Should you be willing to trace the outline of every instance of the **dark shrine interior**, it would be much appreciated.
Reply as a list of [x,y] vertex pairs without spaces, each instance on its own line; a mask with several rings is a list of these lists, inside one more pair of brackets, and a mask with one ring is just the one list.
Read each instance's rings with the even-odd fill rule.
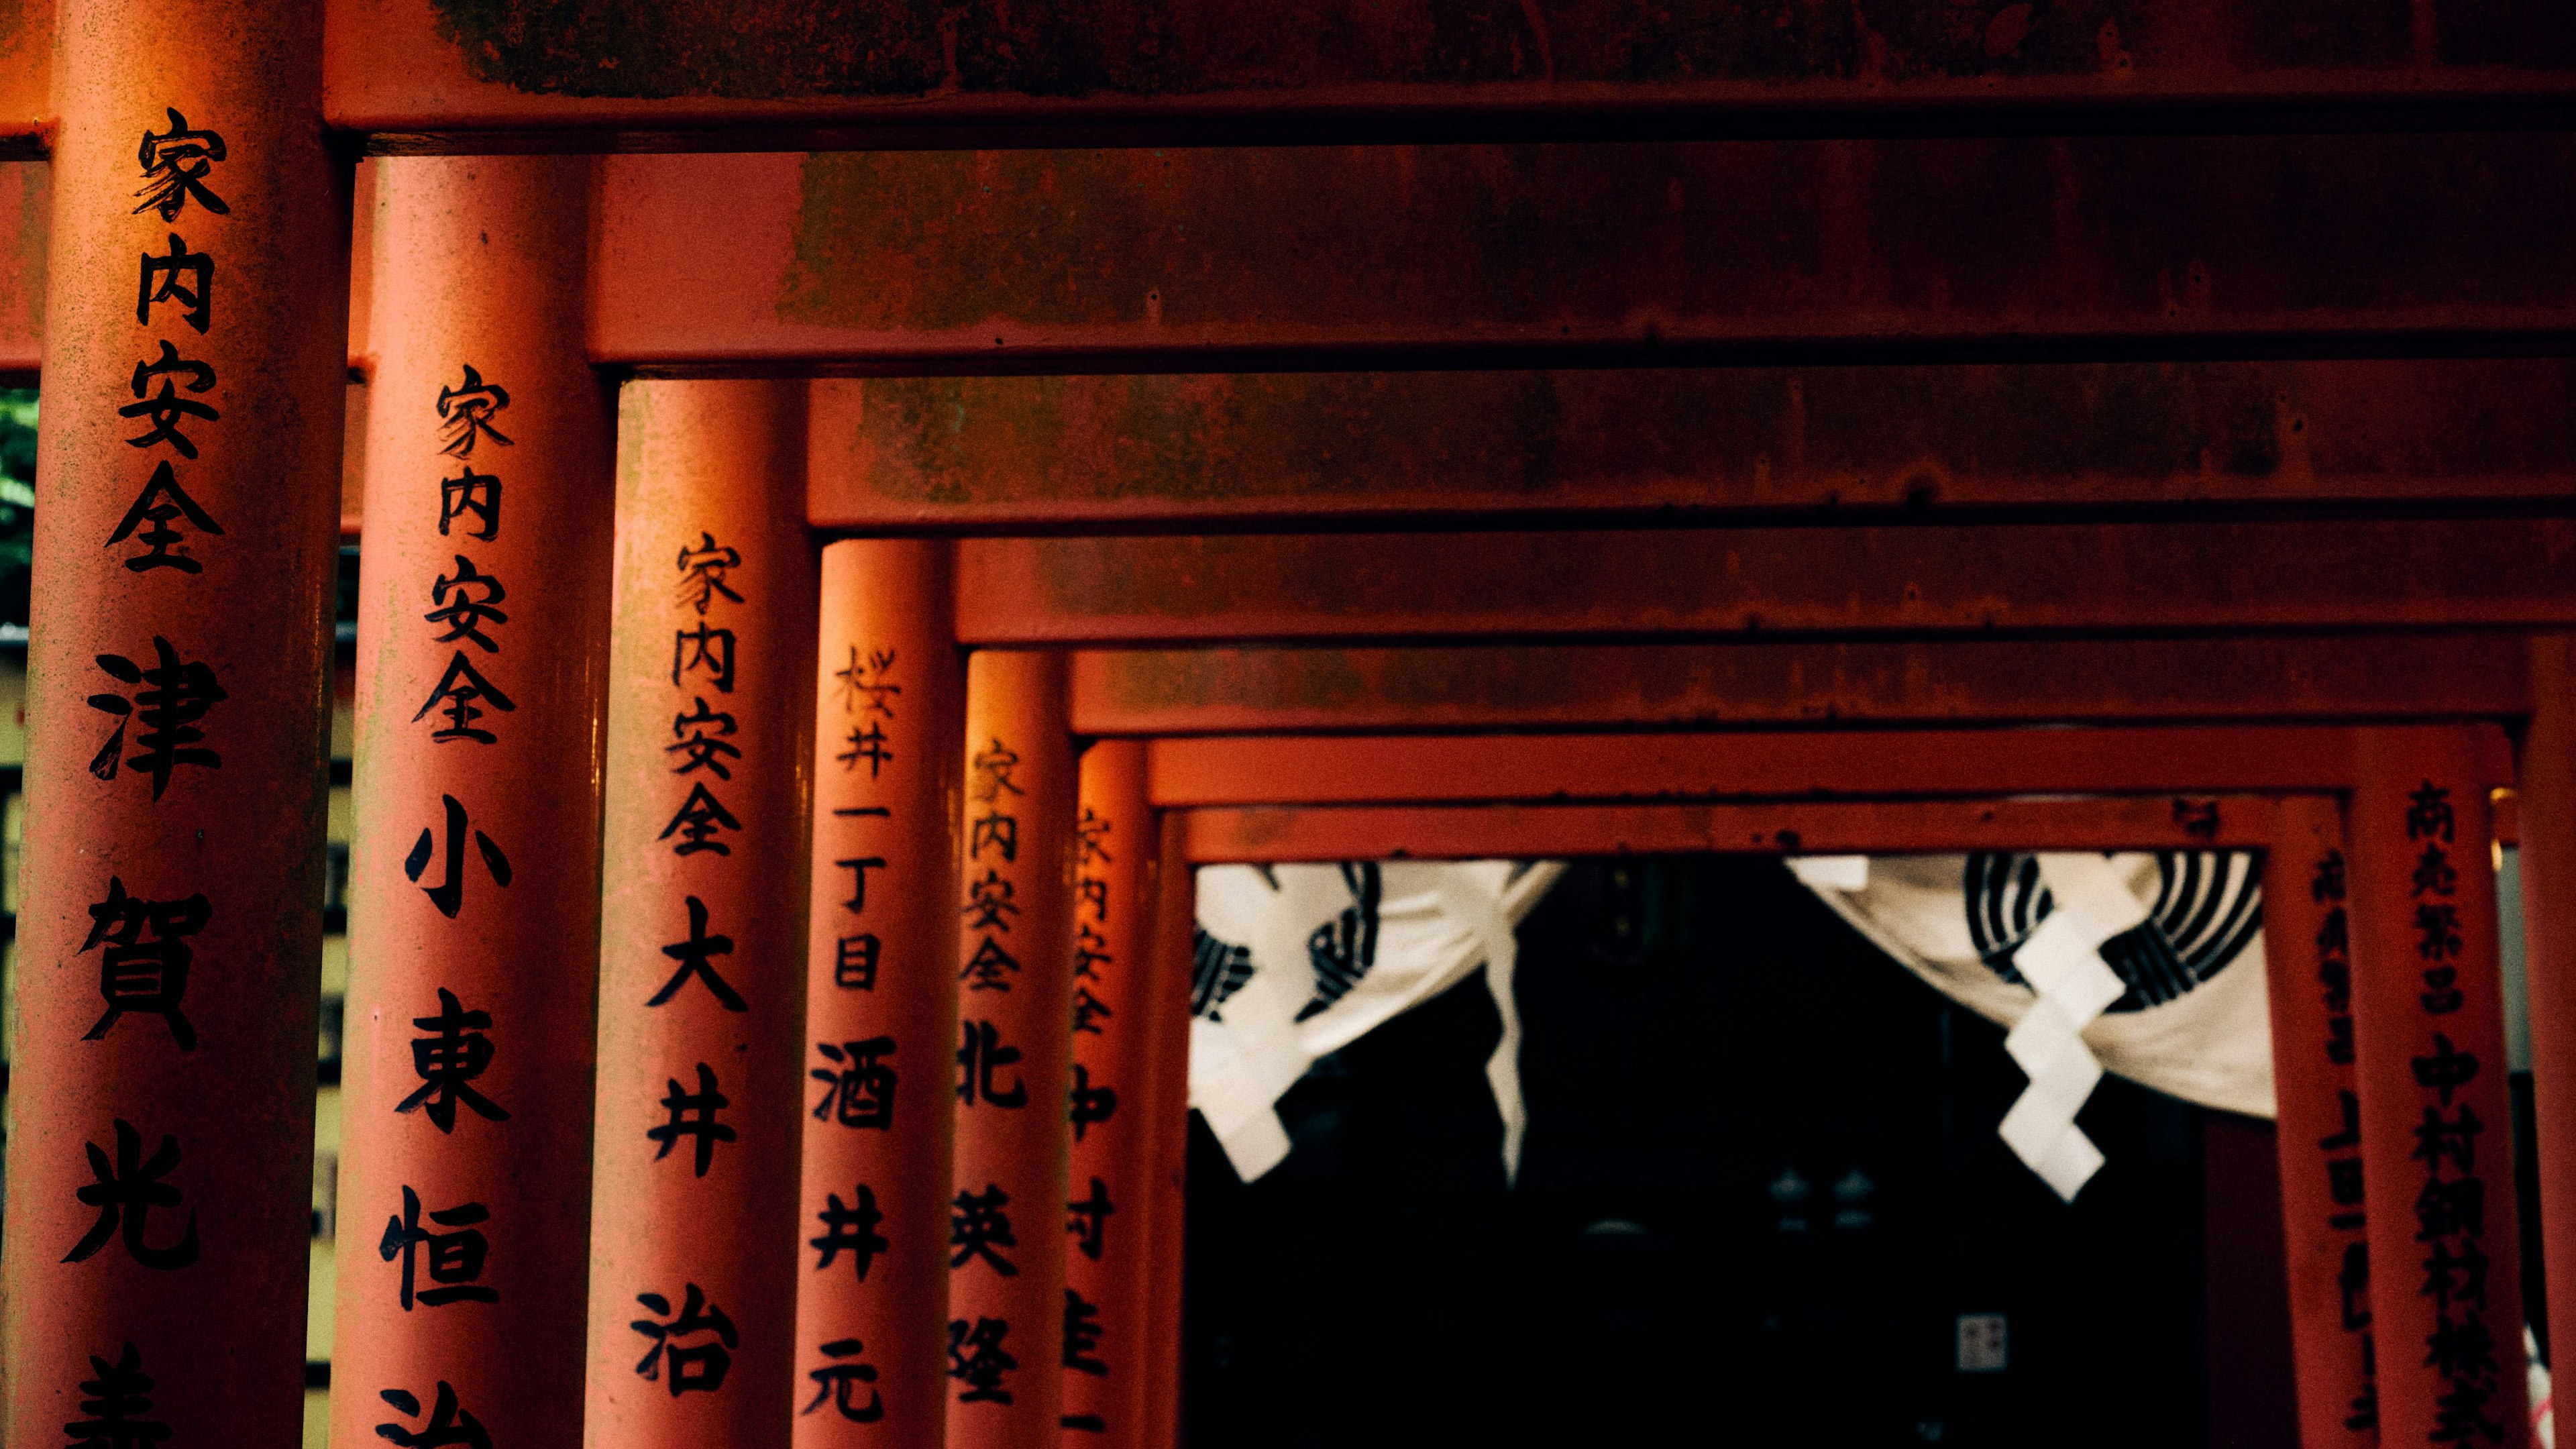
[[[2109,1163],[2068,1207],[1998,1140],[1994,1126],[2025,1084],[1995,1027],[1917,980],[1813,898],[1776,859],[1699,855],[1579,861],[1518,931],[1527,1139],[1518,1185],[1505,1183],[1496,1110],[1482,1070],[1501,1028],[1484,984],[1473,979],[1320,1062],[1280,1105],[1295,1148],[1280,1168],[1248,1187],[1195,1122],[1189,1171],[1185,1399],[1191,1442],[1234,1446],[1646,1443],[2022,1446],[2251,1446],[2296,1443],[2273,1128],[2106,1076],[2079,1118]],[[2003,1315],[2005,1367],[1961,1372],[1958,1317]]]

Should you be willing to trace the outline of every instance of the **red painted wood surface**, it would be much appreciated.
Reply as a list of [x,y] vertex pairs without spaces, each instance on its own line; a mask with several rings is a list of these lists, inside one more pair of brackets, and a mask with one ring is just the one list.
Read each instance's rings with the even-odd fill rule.
[[[1494,515],[1575,522],[2001,520],[2097,506],[2202,518],[2229,508],[2416,498],[2456,511],[2494,500],[2564,500],[2576,467],[2576,443],[2545,426],[2576,384],[2576,365],[2542,358],[2110,363],[2028,365],[1223,373],[1186,351],[1172,359],[1193,372],[1134,375],[832,378],[815,383],[812,519],[833,529],[1013,531],[1328,526],[1321,519],[1365,520],[1371,527],[1473,525]],[[677,305],[641,271],[612,283],[628,314]],[[943,271],[919,279],[924,290],[974,290],[978,279]],[[995,282],[989,306],[1028,308]],[[672,246],[663,267],[687,265],[697,254]],[[981,251],[969,248],[949,264],[970,271]],[[637,227],[636,249],[666,241]],[[1056,269],[1079,275],[1079,252]]]
[[955,1157],[949,1295],[950,1391],[945,1443],[953,1449],[1053,1449],[1061,1436],[1067,1237],[1064,1230],[1068,1159],[1076,781],[1066,709],[1066,660],[1058,654],[977,650],[968,664],[964,760],[966,841],[961,883]]
[[0,149],[30,151],[60,143],[60,133],[47,136],[43,125],[46,117],[62,118],[63,98],[51,92],[56,26],[62,18],[58,4],[32,4],[13,7],[0,15],[0,118]]
[[[1182,374],[825,379],[816,384],[813,516],[822,526],[857,529],[1276,526],[1323,515],[1364,518],[1379,526],[1511,515],[1807,518],[1824,509],[1833,520],[2117,504],[2128,510],[2403,497],[2556,499],[2565,495],[2569,445],[2538,424],[2569,388],[2568,364],[2538,359],[2117,363],[2019,366]],[[672,304],[643,271],[616,283],[621,312]],[[923,288],[968,287],[969,277],[924,277]]]
[[796,1449],[935,1449],[943,1442],[953,1113],[948,1095],[958,987],[954,971],[964,679],[950,635],[953,554],[944,543],[903,540],[847,540],[823,549],[812,777],[814,796],[805,1036],[808,1055],[796,1340],[799,1368]]
[[2520,1445],[2526,1437],[2518,1233],[2487,797],[2472,743],[2457,729],[2393,729],[2361,731],[2347,825],[2358,1131],[2365,1180],[2371,1316],[2381,1445],[2417,1449],[2464,1442]]
[[0,376],[16,386],[30,385],[40,364],[46,311],[46,261],[51,199],[50,166],[42,161],[0,162]]
[[2576,597],[2562,560],[2576,550],[2576,520],[2488,518],[2133,525],[1594,531],[1170,537],[971,539],[961,542],[960,640],[994,646],[1569,640],[1589,636],[2178,632],[2384,627],[2545,626],[2576,621]]
[[1153,959],[1153,853],[1160,841],[1145,786],[1146,748],[1140,740],[1096,741],[1081,756],[1074,907],[1071,1119],[1075,1131],[1068,1178],[1067,1334],[1063,1418],[1065,1445],[1139,1449],[1146,1444],[1150,1296],[1155,1118],[1152,1097],[1155,1037],[1165,1001]]
[[[579,1437],[587,1293],[565,1266],[588,1258],[600,872],[600,718],[605,700],[615,479],[614,400],[581,353],[579,304],[563,290],[587,258],[582,211],[561,204],[586,186],[582,158],[408,158],[381,163],[386,294],[377,300],[371,537],[360,585],[348,993],[343,1041],[339,1259],[333,1320],[334,1432],[343,1443],[367,1443],[391,1416],[379,1392],[399,1388],[435,1410],[441,1385],[481,1424],[556,1443]],[[450,1284],[437,1255],[480,1241],[490,1254]],[[461,1229],[439,1224],[470,1206],[485,1217]],[[406,1245],[390,1260],[376,1249],[389,1231]]]
[[672,10],[590,3],[567,10],[517,2],[466,8],[425,0],[338,0],[331,12],[330,120],[420,146],[472,144],[474,131],[583,126],[604,134],[580,144],[752,145],[818,131],[842,145],[1185,143],[1510,134],[2014,129],[2018,127],[2468,125],[2511,103],[2565,101],[2566,26],[2553,12],[2464,9],[2320,11],[2249,5],[2124,9],[2074,21],[2012,9],[1967,12],[1926,0],[1855,11],[1690,2],[1647,12],[1594,0],[1535,9],[1454,10],[1416,0],[1366,9],[1211,0],[1139,10],[1079,3],[961,5],[943,12],[756,1]]
[[1149,1249],[1146,1320],[1145,1449],[1175,1449],[1181,1440],[1187,1159],[1189,1131],[1188,1073],[1191,1027],[1190,1001],[1195,955],[1195,872],[1187,856],[1186,824],[1181,811],[1159,811],[1159,840],[1155,869],[1151,956],[1152,1067],[1145,1104],[1152,1127],[1150,1187],[1142,1224]]
[[[790,1440],[801,1355],[793,1337],[800,1260],[799,1153],[805,1098],[806,873],[817,596],[810,547],[786,500],[802,480],[803,389],[790,383],[630,382],[620,396],[615,595],[607,710],[598,1066],[586,1418],[587,1441],[644,1449],[771,1449]],[[687,768],[697,738],[736,741],[728,778]]]
[[332,598],[345,346],[346,172],[324,147],[313,117],[320,98],[318,2],[240,9],[203,0],[68,0],[15,8],[0,26],[0,92],[16,97],[29,40],[20,11],[59,12],[52,183],[61,224],[52,227],[44,274],[49,392],[39,434],[33,596],[44,601],[28,659],[24,904],[19,909],[6,1180],[4,1441],[17,1446],[88,1437],[83,1424],[146,1421],[177,1442],[291,1443],[298,1435],[307,1282]]
[[2519,782],[2511,803],[2520,828],[2519,860],[2536,1136],[2543,1147],[2533,1155],[2538,1183],[2550,1344],[2576,1344],[2576,1154],[2559,1148],[2576,1129],[2576,660],[2568,636],[2540,636],[2529,641],[2535,708],[2522,744]]
[[1208,807],[1172,811],[1184,824],[1183,848],[1192,864],[1386,859],[1480,859],[1710,851],[1786,855],[2030,850],[2261,849],[2271,843],[2279,802],[2271,796],[2176,796],[2022,801],[1916,801],[1719,803]]
[[2521,718],[2530,709],[2521,644],[2505,634],[2440,634],[2401,647],[2380,636],[1621,645],[1477,645],[1436,648],[1234,648],[1079,651],[1073,658],[1073,711],[1078,734],[1124,736],[1676,726]]
[[[1819,799],[1831,797],[1976,796],[2076,793],[2165,795],[2177,791],[2262,792],[2344,791],[2356,779],[2358,730],[2309,725],[2068,729],[1318,737],[1219,737],[1154,741],[1149,776],[1155,802],[1164,806],[1361,804],[1632,799],[1642,797]],[[2481,789],[2510,777],[2511,757],[2501,731],[2491,726],[2459,727],[2464,766]]]
[[[1228,372],[1398,367],[2165,360],[2246,355],[2412,356],[2544,349],[2576,327],[2576,282],[2553,265],[2576,201],[2528,179],[2565,171],[2576,142],[2555,132],[2322,136],[1672,142],[1657,145],[1289,147],[611,157],[603,173],[597,357],[624,365],[829,364],[911,374]],[[1183,399],[1224,384],[1186,383],[1122,461],[1151,468],[1147,440],[1186,441],[1196,422]],[[2155,413],[2174,406],[2190,383],[2129,372]],[[1648,403],[1609,460],[1633,453],[1668,407]],[[2261,428],[2281,399],[2252,393],[2240,424]],[[1563,423],[1583,427],[1585,384],[1568,383]],[[1543,431],[1547,415],[1531,409],[1514,426]],[[1818,386],[1827,411],[1848,384]]]
[[[2369,1449],[2376,1443],[2369,1263],[2355,1076],[2347,865],[2341,806],[2330,797],[2310,796],[2281,800],[2263,882],[2265,966],[2269,989],[2281,1217],[2286,1247],[2291,1342],[2302,1449]],[[2384,1202],[2385,1211],[2403,1211],[2402,1203]]]

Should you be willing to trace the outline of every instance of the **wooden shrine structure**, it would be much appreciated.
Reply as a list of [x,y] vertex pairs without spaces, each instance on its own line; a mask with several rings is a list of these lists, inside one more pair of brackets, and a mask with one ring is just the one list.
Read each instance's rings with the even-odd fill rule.
[[2546,4],[2072,6],[1917,0],[1834,8],[1748,0],[879,6],[562,0],[30,0],[1,11],[0,373],[43,386],[0,1366],[8,1444],[158,1424],[172,1443],[283,1444],[297,1431],[336,550],[362,536],[342,1209],[375,1237],[339,1268],[333,1418],[341,1442],[727,1449],[1175,1444],[1191,865],[1380,856],[2162,848],[2264,849],[2283,1193],[2304,1446],[2521,1444],[2527,1430],[2491,840],[2521,842],[2549,1314],[2576,1343],[2576,278],[2576,20]]

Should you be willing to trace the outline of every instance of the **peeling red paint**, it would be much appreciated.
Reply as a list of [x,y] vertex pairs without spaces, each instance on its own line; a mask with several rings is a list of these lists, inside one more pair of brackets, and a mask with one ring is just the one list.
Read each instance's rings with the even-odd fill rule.
[[50,165],[40,162],[0,163],[0,239],[0,314],[0,375],[31,379],[39,367],[43,346],[50,209]]
[[50,87],[54,0],[0,0],[0,146],[34,141],[43,134],[44,118],[53,115]]
[[896,138],[958,123],[1017,125],[1032,140],[1050,122],[1145,122],[1173,141],[1211,123],[1317,122],[1384,131],[1469,115],[1542,124],[1716,114],[1728,108],[1861,114],[1911,106],[1944,110],[2156,100],[2176,111],[2206,100],[2511,96],[2562,84],[2576,52],[2576,20],[2549,4],[2458,0],[2426,5],[2423,34],[2402,8],[2299,0],[2263,5],[2149,4],[2142,0],[2063,0],[2037,7],[1980,0],[1859,0],[1855,3],[1594,0],[1344,3],[1340,0],[1191,0],[1105,5],[1078,0],[968,0],[964,3],[750,0],[651,5],[637,0],[335,0],[332,114],[339,124],[412,132],[526,124],[547,116],[611,128],[709,124],[848,124]]
[[1962,640],[1854,643],[1461,646],[1437,648],[1234,648],[1083,651],[1074,664],[1074,729],[1099,736],[1669,726],[2339,719],[2519,719],[2531,709],[2522,646],[2510,633],[2426,635],[2404,650],[2370,638]]
[[2576,190],[2532,181],[2576,171],[2576,134],[2445,134],[1588,145],[820,154],[807,158],[621,158],[607,164],[602,194],[602,252],[634,260],[603,270],[593,332],[600,360],[658,368],[729,362],[860,366],[925,373],[1454,364],[1568,357],[1723,361],[2121,354],[2123,349],[2400,348],[2562,337],[2576,328],[2576,273],[2563,265],[2563,237],[2576,233]]
[[2576,364],[2555,360],[1517,372],[1204,374],[823,380],[814,384],[811,520],[827,528],[1019,528],[1338,516],[1459,516],[1490,512],[1785,512],[2278,503],[2414,498],[2564,500],[2576,496],[2576,441],[2558,421],[2576,409]]
[[1140,538],[974,539],[960,541],[959,640],[970,645],[1139,645],[1482,638],[1488,642],[1595,636],[2149,631],[2576,625],[2576,520],[2508,518],[2270,523],[1448,533]]
[[[1307,736],[1221,737],[1156,741],[1149,754],[1149,783],[1156,804],[1170,807],[1668,799],[1852,799],[2076,793],[2168,795],[2173,792],[2320,793],[2352,788],[2365,729],[2316,726],[2215,726],[2037,730],[1559,734],[1447,736]],[[2513,757],[2504,732],[2492,725],[2452,726],[2464,777],[2500,784],[2513,778]]]
[[1715,851],[1764,854],[1890,854],[1995,850],[2197,850],[2266,848],[2284,804],[2278,797],[2241,795],[2202,799],[2134,798],[1992,802],[1946,801],[1475,805],[1205,807],[1173,812],[1184,822],[1187,857],[1194,864],[1385,859],[1528,859]]

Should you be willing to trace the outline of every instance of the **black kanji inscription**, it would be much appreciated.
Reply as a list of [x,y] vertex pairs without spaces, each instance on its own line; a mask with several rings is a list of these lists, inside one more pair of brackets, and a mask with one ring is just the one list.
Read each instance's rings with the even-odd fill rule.
[[[476,1225],[490,1220],[490,1210],[478,1201],[427,1213],[432,1225],[455,1230],[441,1233],[421,1226],[422,1203],[412,1186],[402,1187],[402,1212],[389,1217],[377,1251],[388,1263],[401,1260],[399,1302],[406,1313],[420,1306],[440,1307],[459,1302],[498,1303],[499,1290],[479,1284],[490,1242]],[[418,1249],[428,1247],[427,1273],[433,1287],[416,1290]]]
[[411,1049],[415,1070],[423,1084],[396,1106],[398,1114],[425,1108],[427,1116],[442,1133],[452,1133],[459,1102],[487,1120],[504,1121],[511,1115],[471,1085],[488,1067],[496,1051],[485,1033],[493,1024],[488,1011],[465,1010],[455,994],[443,986],[437,990],[441,1010],[434,1016],[412,1019],[412,1025],[430,1035],[413,1039]]
[[[447,919],[457,918],[463,903],[466,871],[463,854],[469,819],[463,805],[452,796],[443,795],[445,841],[443,877],[439,884],[421,887],[434,905]],[[512,866],[499,846],[478,827],[471,832],[478,853],[495,885],[507,888],[512,880]],[[417,884],[437,852],[432,828],[424,828],[403,863],[407,878]]]
[[671,1000],[687,980],[698,977],[727,1011],[747,1012],[747,1003],[713,968],[712,957],[731,954],[734,945],[728,935],[707,933],[708,909],[699,897],[685,897],[689,926],[689,939],[662,947],[662,953],[680,963],[678,970],[646,1003],[648,1007],[658,1007]]
[[817,1049],[833,1066],[809,1070],[809,1076],[826,1084],[827,1091],[811,1114],[818,1120],[832,1120],[845,1127],[890,1129],[897,1073],[881,1060],[897,1049],[891,1036],[839,1043],[817,1042]]
[[829,1399],[839,1416],[850,1422],[869,1423],[883,1419],[883,1406],[879,1392],[871,1387],[866,1405],[852,1403],[859,1384],[874,1384],[879,1376],[875,1367],[856,1360],[863,1351],[862,1341],[854,1337],[823,1343],[818,1351],[831,1362],[809,1372],[808,1377],[819,1386],[814,1399],[799,1412],[811,1415]]
[[191,129],[184,115],[174,107],[165,107],[170,129],[158,134],[146,128],[137,153],[145,184],[133,194],[141,199],[130,214],[157,211],[165,223],[174,221],[190,200],[214,215],[229,215],[229,206],[203,183],[215,163],[227,159],[224,138],[212,130]]
[[[195,459],[200,453],[194,441],[179,430],[180,420],[191,417],[211,422],[221,415],[208,404],[176,396],[176,380],[184,378],[187,391],[200,394],[212,388],[217,377],[211,365],[180,358],[172,344],[164,339],[158,360],[137,362],[131,378],[131,392],[138,402],[118,408],[119,417],[148,419],[147,431],[127,440],[132,447],[147,448],[166,441],[184,458]],[[160,384],[158,394],[149,393],[150,383],[157,378]]]
[[137,309],[138,324],[150,325],[153,304],[173,301],[183,309],[183,320],[202,335],[207,332],[210,322],[214,260],[210,253],[192,251],[176,232],[169,234],[167,255],[141,254]]
[[142,1157],[140,1132],[120,1117],[113,1122],[117,1153],[113,1161],[95,1144],[83,1143],[95,1181],[75,1191],[76,1201],[100,1210],[95,1223],[62,1259],[66,1264],[86,1261],[119,1234],[128,1253],[139,1265],[160,1270],[182,1270],[198,1260],[199,1242],[193,1208],[180,1241],[167,1248],[152,1248],[148,1240],[149,1213],[155,1208],[176,1208],[182,1200],[178,1188],[161,1180],[180,1164],[182,1153],[174,1136],[166,1134],[148,1160]]
[[711,1166],[716,1143],[737,1141],[736,1129],[719,1121],[716,1114],[731,1101],[718,1090],[718,1079],[709,1065],[703,1062],[695,1065],[699,1091],[688,1094],[677,1079],[666,1079],[668,1089],[660,1104],[670,1113],[666,1124],[647,1129],[645,1136],[661,1145],[653,1160],[667,1159],[675,1143],[683,1136],[694,1138],[694,1176],[705,1177]]
[[823,1228],[823,1235],[807,1240],[820,1254],[815,1271],[828,1270],[844,1251],[852,1255],[856,1279],[864,1281],[875,1256],[889,1249],[888,1241],[874,1231],[883,1220],[871,1189],[863,1183],[855,1186],[855,1206],[845,1206],[836,1192],[827,1193],[827,1207],[816,1215]]
[[446,440],[440,452],[461,459],[470,457],[479,438],[486,437],[503,446],[512,445],[513,440],[499,432],[490,419],[510,404],[508,392],[497,384],[487,384],[473,365],[463,364],[463,383],[456,388],[441,387],[435,406]]
[[[730,1350],[740,1347],[739,1334],[726,1313],[706,1300],[698,1284],[688,1283],[681,1312],[669,1321],[633,1320],[629,1327],[652,1340],[653,1346],[637,1365],[636,1373],[648,1381],[665,1381],[673,1398],[690,1391],[712,1392],[721,1388],[730,1366]],[[672,1312],[668,1298],[654,1293],[641,1293],[636,1300],[652,1314],[668,1317]],[[707,1341],[685,1346],[678,1340],[710,1334]],[[660,1370],[667,1351],[669,1371],[666,1381]]]
[[127,894],[119,876],[112,875],[107,899],[88,907],[93,923],[80,951],[103,947],[99,990],[107,1008],[83,1039],[100,1041],[129,1010],[162,1015],[177,1047],[193,1051],[197,1037],[182,1007],[194,954],[187,939],[201,931],[211,918],[211,904],[202,892],[175,901],[152,901]]
[[446,629],[432,641],[446,643],[464,640],[475,644],[487,652],[498,652],[499,645],[481,630],[482,622],[506,623],[509,615],[495,606],[506,597],[506,588],[495,576],[483,573],[464,555],[453,555],[456,569],[453,577],[443,572],[435,578],[432,591],[433,610],[423,618]]
[[224,530],[179,485],[171,462],[161,460],[105,545],[111,548],[131,537],[147,546],[147,552],[124,558],[125,568],[138,573],[158,568],[176,568],[191,575],[203,571],[199,560],[171,549],[187,536],[171,525],[182,518],[203,535],[221,536]]
[[[375,1425],[375,1433],[400,1449],[493,1449],[487,1432],[471,1412],[462,1411],[455,1390],[447,1381],[438,1381],[430,1419],[416,1431],[395,1422]],[[407,1417],[419,1418],[421,1410],[417,1397],[402,1388],[380,1391],[380,1399]]]
[[152,1412],[150,1396],[155,1380],[143,1371],[140,1353],[131,1341],[126,1341],[116,1362],[90,1355],[96,1378],[80,1382],[79,1411],[85,1418],[64,1424],[69,1446],[94,1446],[98,1449],[141,1449],[167,1441],[173,1432],[166,1423],[144,1417]]
[[129,724],[139,722],[145,731],[135,742],[140,752],[121,762],[152,774],[154,800],[160,799],[177,765],[220,769],[220,754],[200,746],[204,733],[195,727],[212,706],[228,698],[208,664],[183,661],[165,638],[154,637],[157,664],[146,668],[121,655],[96,655],[97,666],[123,684],[143,686],[129,702],[123,694],[101,693],[87,697],[90,707],[118,717],[120,722],[90,764],[91,774],[104,781],[115,779]]
[[467,738],[484,744],[495,743],[498,737],[487,729],[477,728],[474,722],[485,714],[482,704],[504,713],[516,710],[514,701],[477,671],[461,649],[454,651],[448,667],[413,717],[414,723],[425,719],[435,707],[449,722],[432,732],[432,742],[443,743]]

